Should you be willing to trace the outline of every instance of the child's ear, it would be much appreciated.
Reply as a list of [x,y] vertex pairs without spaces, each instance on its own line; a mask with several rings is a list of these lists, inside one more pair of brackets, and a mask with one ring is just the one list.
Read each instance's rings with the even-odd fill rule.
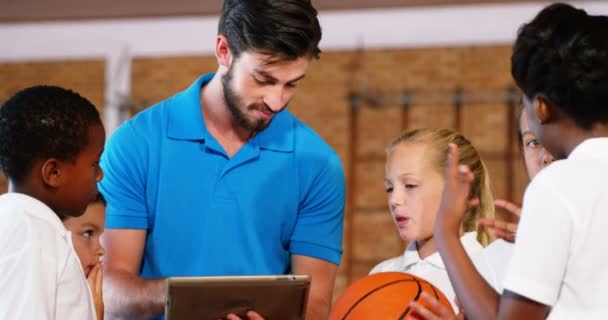
[[42,164],[41,169],[42,177],[45,184],[51,187],[56,187],[61,186],[63,179],[61,162],[54,158],[49,158]]
[[540,124],[544,125],[550,122],[554,117],[554,111],[552,106],[545,97],[538,95],[534,100],[534,111],[540,122]]

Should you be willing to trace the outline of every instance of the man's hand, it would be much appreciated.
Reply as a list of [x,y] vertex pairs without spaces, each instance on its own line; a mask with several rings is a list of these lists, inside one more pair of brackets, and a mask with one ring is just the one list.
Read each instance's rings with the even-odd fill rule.
[[[491,230],[497,238],[501,238],[506,241],[513,243],[515,240],[518,223],[516,222],[508,222],[495,219],[486,218],[482,218],[479,220],[479,224]],[[502,208],[503,209],[518,219],[521,215],[521,207],[509,201],[500,199],[496,199],[494,203],[496,207]]]
[[103,294],[102,286],[103,280],[102,264],[99,262],[93,266],[87,277],[87,281],[91,291],[97,317],[97,320],[103,320],[104,311]]

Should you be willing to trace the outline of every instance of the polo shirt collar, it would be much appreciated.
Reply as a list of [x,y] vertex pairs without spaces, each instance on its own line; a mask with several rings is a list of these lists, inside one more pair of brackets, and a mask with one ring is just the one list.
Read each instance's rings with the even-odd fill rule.
[[[209,138],[210,134],[206,127],[201,109],[200,94],[202,86],[210,82],[214,75],[213,72],[202,76],[198,79],[186,90],[176,95],[168,108],[168,135],[170,138],[183,140],[205,140]],[[263,149],[286,152],[290,152],[294,150],[294,132],[296,123],[296,119],[286,110],[275,115],[269,126],[264,130],[258,133],[250,142],[258,146]]]
[[295,118],[288,110],[284,110],[274,116],[269,126],[264,130],[260,132],[252,139],[252,143],[258,144],[261,149],[265,149],[282,152],[292,152],[294,149],[294,133],[296,122]]
[[582,142],[573,149],[567,159],[580,159],[597,158],[604,159],[608,158],[608,138],[602,137],[598,138],[593,138],[587,139]]
[[58,216],[53,210],[44,203],[37,199],[25,194],[12,192],[1,195],[17,207],[21,208],[30,215],[46,222],[54,228],[61,234],[66,234],[67,230]]
[[201,108],[201,100],[200,98],[201,88],[209,82],[210,82],[215,73],[209,73],[200,77],[189,87],[185,91],[181,92],[165,103],[171,103],[168,107],[168,120],[167,133],[170,138],[181,140],[204,140],[210,136],[205,124]]
[[[425,261],[434,266],[441,269],[445,269],[444,263],[438,251],[429,256],[424,259],[420,259],[416,246],[415,241],[411,241],[405,251],[403,257],[403,266],[405,270],[412,265],[420,262]],[[477,240],[477,232],[466,232],[460,239],[461,242],[466,252],[470,255],[471,253],[482,249],[482,247]]]

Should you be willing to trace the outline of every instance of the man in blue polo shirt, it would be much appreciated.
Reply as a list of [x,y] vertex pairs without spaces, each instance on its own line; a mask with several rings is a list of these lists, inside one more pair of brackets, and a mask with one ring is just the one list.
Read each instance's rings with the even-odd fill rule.
[[344,202],[344,175],[338,156],[320,137],[285,109],[311,60],[318,58],[321,33],[316,11],[308,1],[298,0],[226,0],[223,6],[215,52],[219,67],[216,73],[203,75],[186,90],[146,110],[121,126],[109,140],[102,161],[105,177],[99,186],[107,201],[107,220],[104,242],[106,248],[104,289],[107,314],[127,318],[157,316],[163,314],[165,299],[165,278],[171,276],[277,274],[293,273],[313,275],[307,319],[327,319],[337,268],[340,261]]

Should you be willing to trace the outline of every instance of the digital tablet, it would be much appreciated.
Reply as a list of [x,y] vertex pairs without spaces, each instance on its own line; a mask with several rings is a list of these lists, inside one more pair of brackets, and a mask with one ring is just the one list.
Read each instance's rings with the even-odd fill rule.
[[246,311],[254,310],[267,320],[279,319],[284,320],[304,320],[310,284],[310,275],[274,275],[272,276],[232,276],[210,277],[171,277],[167,279],[167,298],[165,310],[165,316],[167,320],[213,320],[224,319],[226,315],[233,313],[246,320]]

